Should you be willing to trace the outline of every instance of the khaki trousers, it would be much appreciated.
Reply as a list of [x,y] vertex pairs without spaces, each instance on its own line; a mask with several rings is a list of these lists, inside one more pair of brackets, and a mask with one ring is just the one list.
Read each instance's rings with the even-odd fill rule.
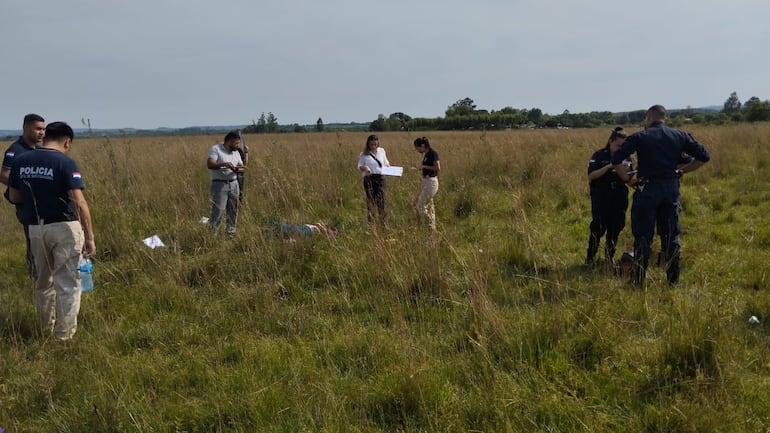
[[438,177],[424,177],[421,182],[421,191],[416,206],[418,214],[422,220],[427,222],[430,228],[436,230],[436,225],[435,208],[433,200],[438,190]]
[[34,294],[37,319],[42,326],[53,330],[55,337],[60,340],[70,340],[76,332],[81,295],[78,265],[81,257],[84,240],[84,234],[79,221],[29,225],[30,246],[37,271],[36,285]]

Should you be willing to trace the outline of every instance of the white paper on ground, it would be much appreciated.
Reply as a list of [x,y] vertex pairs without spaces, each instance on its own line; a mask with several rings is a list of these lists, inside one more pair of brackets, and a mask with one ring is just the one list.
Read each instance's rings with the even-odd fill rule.
[[157,235],[153,235],[153,236],[147,238],[143,240],[143,243],[147,246],[153,249],[160,247],[164,247],[165,245]]
[[402,176],[403,172],[403,167],[391,166],[387,167],[382,167],[381,170],[383,175],[392,176]]
[[204,216],[205,217],[201,217],[201,220],[200,218],[199,223],[204,224],[208,223],[209,222],[209,218]]

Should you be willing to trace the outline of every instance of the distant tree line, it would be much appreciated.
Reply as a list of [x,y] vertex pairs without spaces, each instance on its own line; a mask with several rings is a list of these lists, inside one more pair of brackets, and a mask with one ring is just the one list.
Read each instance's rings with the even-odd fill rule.
[[[496,110],[479,109],[471,98],[465,97],[448,106],[443,117],[429,118],[412,117],[402,112],[395,112],[387,116],[381,114],[367,125],[354,123],[331,126],[326,126],[319,116],[314,128],[296,124],[279,126],[277,118],[272,112],[262,113],[258,119],[242,130],[248,133],[305,132],[312,130],[319,132],[327,130],[344,129],[354,130],[366,129],[370,131],[429,130],[494,130],[552,128],[588,128],[612,125],[637,125],[643,123],[645,116],[645,109],[619,113],[614,113],[607,111],[594,111],[586,113],[572,113],[567,110],[555,115],[545,114],[540,108],[516,108],[509,106]],[[705,109],[688,107],[669,111],[669,125],[680,127],[689,124],[708,124],[719,125],[734,122],[753,122],[770,120],[770,101],[753,96],[742,104],[736,93],[732,92],[721,109]]]
[[246,126],[243,130],[243,132],[250,133],[271,133],[278,132],[280,128],[277,118],[272,112],[268,112],[267,117],[263,111],[257,121],[252,121],[252,125]]
[[743,121],[753,122],[770,120],[770,101],[766,100],[762,101],[758,97],[753,96],[744,103],[742,105],[736,92],[732,92],[724,104],[721,113],[725,114],[730,120],[738,122]]
[[412,130],[463,130],[476,129],[493,130],[543,128],[582,128],[613,124],[638,122],[644,119],[644,111],[624,113],[621,117],[608,111],[584,113],[571,113],[567,110],[558,115],[547,115],[540,108],[520,109],[508,106],[498,110],[489,111],[484,109],[478,109],[471,98],[464,98],[451,105],[446,109],[444,117],[428,118],[413,118],[403,113],[394,113],[387,117],[379,115],[377,119],[370,124],[369,129],[373,131]]
[[[387,117],[382,114],[368,126],[371,131],[415,130],[457,130],[480,129],[491,130],[541,128],[587,128],[611,125],[633,125],[643,123],[646,109],[620,113],[614,113],[607,111],[594,111],[586,113],[571,113],[567,110],[557,115],[550,115],[542,112],[539,108],[519,109],[508,106],[496,111],[492,110],[478,109],[472,99],[465,97],[446,108],[445,117],[429,118],[413,118],[400,112],[394,113]],[[712,124],[719,125],[731,122],[753,122],[770,120],[770,101],[752,97],[742,105],[734,91],[725,103],[722,110],[696,109],[691,107],[669,111],[669,124],[676,126],[691,124]]]
[[[308,127],[304,125],[300,125],[296,123],[288,125],[279,125],[277,117],[271,112],[266,113],[262,112],[259,118],[250,125],[243,128],[241,132],[248,133],[260,133],[293,132],[301,133],[302,132],[308,132]],[[321,117],[319,117],[313,129],[318,132],[323,132],[326,128]]]

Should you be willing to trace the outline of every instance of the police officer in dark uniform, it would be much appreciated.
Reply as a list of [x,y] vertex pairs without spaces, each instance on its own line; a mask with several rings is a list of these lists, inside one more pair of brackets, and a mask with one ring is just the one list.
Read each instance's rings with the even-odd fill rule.
[[52,329],[56,338],[61,341],[70,340],[76,332],[81,295],[78,264],[82,256],[88,257],[94,254],[96,249],[90,211],[82,191],[84,187],[79,169],[75,161],[68,157],[74,135],[72,128],[64,122],[54,122],[47,126],[46,135],[40,148],[14,159],[8,182],[10,200],[21,207],[22,222],[29,226],[30,245],[37,271],[34,294],[37,317],[41,324]]
[[[693,157],[682,151],[679,160],[677,164],[677,170],[681,170],[685,166],[693,161],[694,159]],[[666,256],[666,252],[662,247],[657,256],[656,266],[667,266],[668,261]],[[657,232],[660,233],[664,231],[666,227],[657,226]]]
[[[33,151],[41,142],[45,134],[46,125],[43,116],[31,113],[24,116],[22,135],[6,149],[4,156],[0,173],[0,183],[7,185],[14,159],[19,157],[26,152]],[[30,277],[36,278],[36,271],[31,251],[28,230],[28,225],[22,223],[24,230],[27,246],[26,254],[27,266],[27,271]],[[17,219],[22,222],[21,210],[20,206],[16,206],[16,213]],[[4,197],[9,200],[9,191],[6,189]]]
[[[606,232],[605,245],[605,258],[609,267],[614,268],[614,257],[618,236],[625,226],[626,212],[628,205],[628,188],[615,172],[611,163],[611,157],[618,149],[627,136],[623,131],[623,127],[616,127],[609,136],[606,146],[594,152],[589,162],[588,169],[588,177],[590,189],[592,218],[585,263],[585,267],[593,267],[601,238]],[[632,164],[630,159],[626,159],[623,163],[623,171],[632,171]]]
[[[634,254],[636,262],[632,275],[632,282],[640,286],[644,284],[651,253],[651,243],[657,225],[662,248],[668,261],[666,270],[668,283],[673,286],[678,282],[680,270],[680,248],[679,235],[681,230],[678,211],[680,202],[679,179],[682,174],[695,170],[710,160],[709,152],[688,133],[665,126],[666,110],[662,105],[654,105],[647,110],[645,120],[645,130],[633,134],[626,139],[612,158],[612,163],[622,180],[637,188],[633,196],[633,202],[631,210],[631,224],[634,237]],[[633,153],[637,154],[638,171],[637,178],[630,181],[627,173],[622,171],[623,161]],[[685,165],[678,167],[683,151],[694,159]]]

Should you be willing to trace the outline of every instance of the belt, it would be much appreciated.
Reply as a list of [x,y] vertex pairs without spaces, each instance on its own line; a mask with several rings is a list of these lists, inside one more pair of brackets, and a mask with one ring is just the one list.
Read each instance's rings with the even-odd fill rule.
[[676,182],[680,179],[678,178],[654,178],[650,179],[646,179],[642,182],[647,183],[652,183],[656,184],[669,183]]
[[237,179],[229,179],[231,180],[223,179],[214,179],[211,181],[216,182],[221,182],[228,183],[237,181]]
[[78,220],[73,220],[66,217],[58,217],[54,218],[46,218],[48,219],[40,218],[37,222],[37,224],[28,224],[31,225],[46,225],[55,223],[66,222],[71,222],[76,221]]
[[626,186],[626,184],[621,182],[610,182],[610,189],[620,189],[624,188],[627,189]]
[[435,178],[438,176],[436,175],[424,175],[421,177],[426,178]]

